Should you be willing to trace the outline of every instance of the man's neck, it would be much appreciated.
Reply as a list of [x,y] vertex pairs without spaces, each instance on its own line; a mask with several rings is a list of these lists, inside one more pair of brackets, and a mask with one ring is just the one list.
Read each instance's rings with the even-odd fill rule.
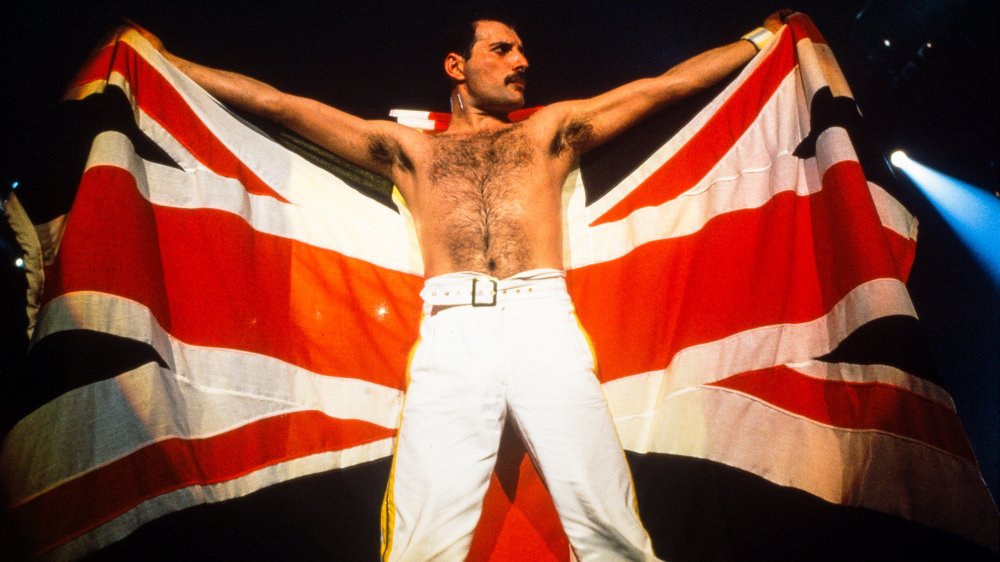
[[509,126],[510,122],[506,112],[501,113],[493,112],[476,107],[473,102],[459,92],[454,92],[451,98],[451,118],[447,132],[453,134],[471,134],[481,132],[498,130]]

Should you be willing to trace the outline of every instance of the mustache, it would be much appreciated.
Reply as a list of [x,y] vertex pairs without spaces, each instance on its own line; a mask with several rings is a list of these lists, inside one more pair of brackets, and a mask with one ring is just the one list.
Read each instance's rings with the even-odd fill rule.
[[513,83],[518,83],[522,85],[522,86],[527,84],[526,76],[526,72],[522,71],[518,71],[504,78],[504,83],[505,85]]

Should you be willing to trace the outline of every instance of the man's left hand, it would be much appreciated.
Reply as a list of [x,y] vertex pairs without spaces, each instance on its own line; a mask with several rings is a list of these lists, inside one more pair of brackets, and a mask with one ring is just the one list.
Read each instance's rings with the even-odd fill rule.
[[763,27],[773,33],[777,33],[780,28],[784,23],[788,16],[794,13],[794,10],[788,9],[781,9],[771,14],[764,20]]

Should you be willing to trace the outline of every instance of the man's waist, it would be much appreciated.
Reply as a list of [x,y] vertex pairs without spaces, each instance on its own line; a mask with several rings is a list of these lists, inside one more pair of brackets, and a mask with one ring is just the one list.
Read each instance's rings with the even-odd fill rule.
[[420,294],[426,304],[436,306],[460,306],[487,307],[510,301],[544,297],[559,294],[566,294],[565,272],[554,269],[533,269],[502,279],[476,272],[456,272],[437,276],[427,279]]

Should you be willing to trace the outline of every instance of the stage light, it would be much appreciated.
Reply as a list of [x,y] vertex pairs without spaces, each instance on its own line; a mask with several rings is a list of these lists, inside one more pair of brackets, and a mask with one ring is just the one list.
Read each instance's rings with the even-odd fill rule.
[[889,47],[891,47],[891,41],[888,39],[884,39],[883,41],[883,45],[888,48]]
[[13,181],[11,185],[11,189],[14,190],[16,190],[19,186],[19,181]]
[[23,259],[19,257],[14,262],[16,267],[20,269],[24,269],[25,267],[25,263]]
[[982,266],[996,288],[1000,288],[1000,244],[997,239],[1000,228],[1000,201],[984,190],[930,168],[914,160],[898,149],[890,157],[892,164],[899,168],[924,194]]

